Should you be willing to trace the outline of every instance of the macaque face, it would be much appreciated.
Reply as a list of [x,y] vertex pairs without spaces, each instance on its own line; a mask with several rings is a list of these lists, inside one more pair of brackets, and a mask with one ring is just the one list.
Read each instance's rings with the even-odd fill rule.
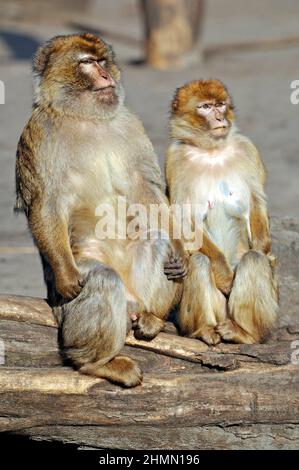
[[200,101],[197,106],[197,112],[199,116],[206,120],[209,129],[211,134],[215,137],[225,137],[228,133],[231,126],[226,116],[227,112],[227,102],[225,101],[207,100],[209,101]]
[[228,134],[234,119],[233,107],[231,99],[224,85],[218,80],[199,80],[191,82],[184,86],[178,89],[173,101],[172,106],[173,115],[183,119],[187,127],[191,128],[194,133],[207,133],[212,139],[225,138]]
[[109,63],[106,57],[100,54],[95,55],[95,54],[86,53],[79,55],[78,64],[79,73],[86,82],[86,91],[94,95],[97,100],[107,104],[113,104],[117,100],[116,85],[116,81],[109,70]]
[[100,110],[102,106],[106,113],[117,106],[122,96],[122,90],[120,82],[120,72],[114,61],[114,55],[111,47],[99,38],[91,34],[86,33],[81,35],[58,36],[50,41],[47,45],[39,49],[34,62],[34,71],[39,80],[40,89],[48,96],[53,103],[62,105],[68,109],[75,106],[83,112],[95,106]]

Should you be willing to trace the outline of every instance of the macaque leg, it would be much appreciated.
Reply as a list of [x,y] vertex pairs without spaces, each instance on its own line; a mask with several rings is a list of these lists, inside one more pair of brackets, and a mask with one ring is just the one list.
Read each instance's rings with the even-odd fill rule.
[[[170,248],[170,240],[161,239],[132,242],[128,248],[130,255],[131,263],[131,267],[128,279],[128,287],[130,291],[136,297],[136,320],[133,324],[136,338],[149,340],[155,337],[161,330],[165,324],[165,320],[169,312],[176,300],[176,293],[179,285],[173,281],[169,281],[164,273],[164,263]],[[133,320],[134,310],[130,302],[131,317]]]
[[100,262],[90,259],[76,259],[78,267],[85,278],[85,284],[80,293],[74,300],[62,306],[62,315],[61,334],[63,353],[76,365],[80,372],[91,375],[108,379],[128,388],[138,385],[142,379],[142,374],[138,366],[132,359],[118,354],[124,345],[127,332],[127,301],[125,295],[125,288],[117,272]]
[[214,330],[218,323],[224,321],[226,317],[226,298],[216,287],[214,277],[212,273],[211,264],[209,258],[200,253],[195,253],[190,257],[188,273],[184,281],[182,299],[181,299],[179,315],[179,324],[182,334],[195,338],[200,339],[210,345],[214,345],[220,343],[220,335]]
[[275,323],[278,310],[277,284],[272,271],[270,258],[262,253],[254,251],[249,251],[243,255],[237,269],[232,291],[229,300],[229,319],[218,327],[218,332],[220,333],[223,340],[239,343],[246,343],[250,344],[262,341],[271,328]]

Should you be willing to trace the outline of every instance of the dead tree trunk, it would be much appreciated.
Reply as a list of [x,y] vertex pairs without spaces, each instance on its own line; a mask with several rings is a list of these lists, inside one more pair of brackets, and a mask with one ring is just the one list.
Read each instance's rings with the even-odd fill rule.
[[198,41],[198,37],[203,17],[204,0],[141,0],[144,21],[146,42],[146,61],[155,68],[162,69],[181,68],[193,62],[199,62],[201,53]]

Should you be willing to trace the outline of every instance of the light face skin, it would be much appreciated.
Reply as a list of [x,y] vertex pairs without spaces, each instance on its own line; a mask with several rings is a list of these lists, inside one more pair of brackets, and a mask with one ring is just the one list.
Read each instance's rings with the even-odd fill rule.
[[88,77],[90,81],[90,91],[98,95],[101,100],[107,103],[112,102],[115,98],[115,93],[116,83],[107,69],[107,59],[99,58],[93,55],[87,54],[78,58],[78,65],[80,73],[84,76]]
[[197,111],[198,115],[202,116],[207,122],[211,132],[214,137],[224,137],[227,135],[230,128],[230,124],[226,117],[227,107],[227,103],[223,101],[219,102],[211,101],[204,101],[198,103],[197,107]]

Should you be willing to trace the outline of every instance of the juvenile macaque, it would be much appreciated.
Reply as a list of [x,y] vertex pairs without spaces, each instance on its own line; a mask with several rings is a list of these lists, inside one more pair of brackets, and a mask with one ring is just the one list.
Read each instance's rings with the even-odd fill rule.
[[271,246],[265,192],[265,170],[257,149],[248,138],[240,134],[234,124],[234,115],[232,101],[225,86],[218,80],[199,80],[190,83],[178,89],[172,103],[171,130],[171,144],[168,151],[166,168],[167,182],[172,204],[198,204],[200,213],[195,215],[203,221],[203,236],[202,245],[198,251],[190,254],[189,272],[184,282],[184,290],[180,306],[179,321],[183,334],[202,339],[209,344],[216,344],[223,340],[241,343],[252,343],[261,341],[275,322],[278,308],[277,299],[277,286],[274,275],[274,257],[270,254]]
[[[34,72],[36,83],[33,113],[19,141],[16,166],[17,208],[25,211],[31,231],[41,255],[48,292],[48,298],[60,321],[63,352],[81,372],[109,379],[128,387],[138,385],[143,377],[138,366],[131,358],[118,354],[124,345],[128,326],[128,315],[134,320],[137,337],[150,339],[156,335],[164,325],[164,319],[175,301],[178,284],[169,279],[185,274],[185,255],[181,242],[168,239],[144,240],[127,238],[121,239],[99,239],[94,232],[97,224],[96,209],[102,202],[116,207],[118,195],[125,197],[128,205],[137,203],[145,205],[167,203],[156,155],[140,121],[124,105],[124,93],[120,80],[120,71],[115,63],[112,49],[102,40],[90,34],[57,36],[38,50],[34,60]],[[169,271],[164,275],[164,263]]]

